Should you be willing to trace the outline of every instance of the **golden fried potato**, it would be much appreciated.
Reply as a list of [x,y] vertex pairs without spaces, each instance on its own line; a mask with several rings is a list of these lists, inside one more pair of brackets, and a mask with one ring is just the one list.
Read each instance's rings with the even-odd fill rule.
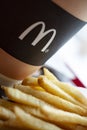
[[87,105],[87,100],[85,96],[75,87],[70,85],[67,83],[62,82],[57,79],[54,75],[54,74],[49,71],[48,69],[44,68],[44,75],[50,80],[54,83],[60,88],[68,94],[73,97],[77,100],[85,105]]
[[69,84],[62,82],[59,81],[48,69],[44,68],[44,75],[40,75],[39,77],[27,77],[27,78],[23,80],[23,82],[19,84],[13,85],[13,87],[8,87],[2,86],[2,88],[6,94],[7,98],[3,99],[0,98],[0,129],[3,130],[52,130],[86,130],[87,128],[87,100],[79,90],[75,87],[69,85]]
[[48,92],[52,94],[60,97],[75,104],[79,105],[80,103],[67,93],[65,92],[60,88],[52,82],[51,83],[51,79],[50,81],[46,76],[39,76],[38,79],[39,85],[42,87]]
[[22,83],[24,85],[34,86],[32,87],[37,86],[38,86],[38,79],[36,77],[32,77],[30,76],[26,78],[25,78]]
[[0,120],[7,120],[12,118],[13,120],[15,118],[15,114],[13,112],[6,108],[2,106],[0,106]]
[[30,128],[36,130],[62,130],[62,129],[51,123],[49,123],[40,119],[35,117],[30,114],[28,114],[21,109],[17,107],[15,107],[15,112],[18,118],[21,122],[21,124],[22,122],[24,126],[25,124],[25,128],[29,128],[30,130]]
[[87,128],[87,117],[81,116],[77,114],[68,112],[58,109],[56,109],[47,105],[45,105],[42,107],[41,108],[43,112],[47,117],[50,121],[60,124],[58,123],[64,123],[62,124],[66,123],[67,125],[67,123],[76,125],[81,124],[79,125],[86,126]]
[[27,94],[26,94],[23,92],[17,89],[9,87],[5,87],[3,88],[5,92],[5,93],[9,99],[18,103],[27,105],[35,107],[40,107],[41,104],[42,106],[47,103],[45,103],[45,102],[31,95]]
[[77,105],[72,103],[57,96],[51,94],[47,92],[41,91],[39,91],[35,90],[28,86],[18,85],[13,86],[17,89],[18,89],[23,92],[27,94],[31,94],[32,96],[36,96],[35,97],[40,99],[54,106],[55,107],[56,107],[63,110],[75,113],[82,115],[87,115],[87,110],[86,110],[83,108]]

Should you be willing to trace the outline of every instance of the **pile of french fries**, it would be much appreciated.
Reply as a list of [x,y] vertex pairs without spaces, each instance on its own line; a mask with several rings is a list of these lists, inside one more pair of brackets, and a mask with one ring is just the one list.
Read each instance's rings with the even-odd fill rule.
[[16,84],[12,87],[2,86],[2,88],[4,91],[7,97],[6,99],[0,99],[0,129],[3,130],[87,130],[87,99],[77,88],[70,85],[66,83],[60,81],[46,68],[43,69],[44,74],[37,77],[32,76],[25,78],[21,84]]

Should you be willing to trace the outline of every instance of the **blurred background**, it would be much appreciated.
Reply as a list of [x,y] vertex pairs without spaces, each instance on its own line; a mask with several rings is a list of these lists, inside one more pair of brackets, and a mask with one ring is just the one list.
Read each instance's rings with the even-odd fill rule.
[[70,83],[71,84],[78,86],[85,87],[87,87],[87,25],[85,25],[79,32],[66,43],[63,47],[59,49],[59,51],[48,60],[45,65],[49,67],[52,71],[53,72],[56,74],[61,81],[65,81]]

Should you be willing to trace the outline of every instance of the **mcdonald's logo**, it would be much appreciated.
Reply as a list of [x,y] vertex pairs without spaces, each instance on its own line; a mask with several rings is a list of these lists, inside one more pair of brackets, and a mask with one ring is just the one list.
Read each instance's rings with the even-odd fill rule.
[[28,27],[22,34],[21,32],[21,35],[19,37],[20,40],[22,40],[35,28],[40,25],[43,25],[40,27],[42,27],[39,33],[36,37],[31,44],[32,46],[36,46],[36,43],[37,45],[39,41],[50,33],[52,32],[52,35],[50,39],[49,40],[41,50],[41,52],[45,52],[51,44],[54,39],[56,35],[56,30],[54,29],[50,29],[46,31],[45,30],[45,26],[46,26],[44,22],[42,21],[38,21],[40,22],[37,22]]

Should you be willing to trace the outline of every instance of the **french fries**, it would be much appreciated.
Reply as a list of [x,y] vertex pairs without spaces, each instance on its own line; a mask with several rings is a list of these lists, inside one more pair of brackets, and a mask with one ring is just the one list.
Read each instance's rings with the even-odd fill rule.
[[39,76],[38,79],[39,85],[43,88],[48,92],[52,94],[60,97],[71,102],[75,104],[83,106],[81,104],[81,103],[76,100],[70,95],[64,91],[59,87],[52,82],[45,76]]
[[45,102],[40,100],[40,99],[34,97],[34,96],[28,94],[24,94],[26,93],[20,91],[17,89],[12,88],[8,87],[4,87],[5,92],[7,96],[10,100],[15,101],[15,102],[27,105],[35,107],[39,107],[41,105],[42,107],[45,103]]
[[75,87],[69,85],[69,84],[61,82],[51,73],[48,69],[44,68],[44,74],[37,77],[28,77],[24,79],[22,83],[14,85],[13,87],[2,86],[3,91],[4,89],[5,94],[8,98],[8,100],[4,99],[0,99],[0,129],[5,130],[32,130],[86,130],[87,128],[87,100],[79,90]]
[[65,92],[69,94],[69,95],[73,97],[77,100],[84,104],[85,105],[87,105],[87,100],[83,95],[77,88],[72,86],[67,83],[62,82],[57,79],[48,69],[44,68],[44,75],[55,84]]
[[61,129],[54,125],[50,123],[43,121],[42,120],[37,118],[33,116],[28,113],[27,115],[26,112],[25,112],[21,109],[17,107],[15,107],[15,111],[18,118],[23,124],[24,126],[25,124],[25,128],[28,128],[38,130],[61,130]]
[[82,115],[86,115],[87,113],[87,111],[83,108],[77,105],[70,102],[59,97],[51,94],[47,92],[42,91],[38,91],[33,89],[29,86],[17,85],[15,85],[14,88],[16,88],[25,93],[28,94],[34,95],[35,97],[40,99],[56,107],[60,109],[64,109],[63,110],[75,113]]
[[22,83],[22,85],[29,86],[30,86],[36,90],[46,91],[41,87],[39,86],[38,82],[38,78],[34,77],[30,77],[30,76],[26,78],[25,78]]
[[[47,106],[44,106],[41,108],[44,113],[46,114],[47,118],[53,122],[59,123],[63,122],[61,123],[68,123],[71,124],[69,123],[74,124],[80,124],[84,126],[87,126],[87,117],[83,117],[79,115],[72,113],[63,111],[63,110],[56,109],[52,107],[45,105]],[[65,117],[67,118],[64,118]]]

